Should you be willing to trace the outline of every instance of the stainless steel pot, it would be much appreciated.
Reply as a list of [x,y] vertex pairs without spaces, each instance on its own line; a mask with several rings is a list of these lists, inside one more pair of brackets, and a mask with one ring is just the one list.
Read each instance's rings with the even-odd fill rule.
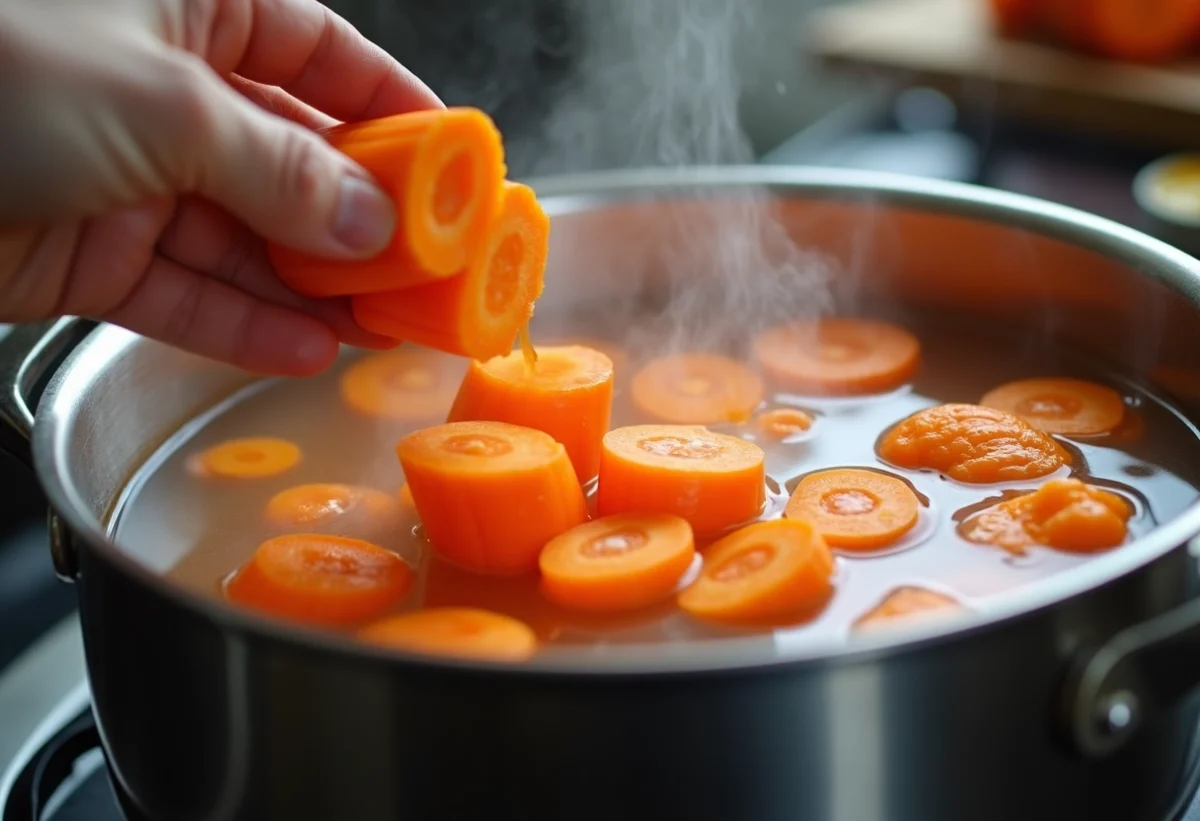
[[[1188,544],[1200,531],[1200,508],[1194,508],[1137,542],[1012,596],[999,611],[855,642],[781,653],[762,640],[714,653],[633,655],[600,663],[542,661],[518,668],[400,658],[268,622],[174,588],[108,538],[107,522],[129,477],[165,437],[252,377],[114,329],[65,320],[45,329],[21,329],[2,343],[9,357],[22,354],[3,395],[7,426],[32,439],[32,461],[50,502],[54,561],[61,575],[77,583],[95,711],[115,780],[131,818],[165,821],[232,819],[261,821],[443,819],[810,819],[814,821],[999,821],[1084,818],[1106,821],[1158,821],[1172,816],[1196,774],[1197,687],[1200,683],[1200,582]],[[753,192],[770,192],[774,218],[802,246],[818,250],[840,266],[841,298],[934,308],[1023,325],[1046,341],[1080,347],[1146,379],[1163,366],[1200,368],[1200,262],[1120,225],[1039,201],[969,187],[852,173],[778,168],[730,169],[563,177],[538,186],[554,221],[548,292],[538,312],[548,316],[660,283],[666,246],[704,251],[723,231],[693,229],[709,203],[741,208]]]

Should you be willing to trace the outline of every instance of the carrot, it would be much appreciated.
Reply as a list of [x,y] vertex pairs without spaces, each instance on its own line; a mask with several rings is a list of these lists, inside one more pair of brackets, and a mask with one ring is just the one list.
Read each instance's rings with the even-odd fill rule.
[[759,447],[740,438],[712,432],[700,426],[642,425],[615,429],[604,435],[600,466],[597,504],[600,517],[620,513],[670,513],[686,519],[698,535],[709,536],[732,526],[742,524],[760,515],[765,499],[764,453]]
[[339,125],[325,132],[326,140],[371,173],[396,202],[397,226],[392,242],[383,252],[366,261],[331,261],[272,244],[269,254],[280,278],[295,291],[309,296],[326,297],[397,290],[447,277],[462,272],[495,215],[498,194],[505,174],[501,136],[486,113],[470,108],[453,108],[400,114],[364,122]]
[[758,430],[764,435],[770,438],[784,440],[808,431],[814,422],[806,412],[792,408],[776,408],[760,414],[757,420]]
[[858,318],[829,318],[815,321],[795,322],[769,328],[755,339],[754,351],[759,364],[772,380],[793,389],[822,394],[845,395],[876,393],[893,389],[908,381],[917,369],[920,357],[919,341],[906,330],[891,324]]
[[900,479],[874,471],[844,468],[827,470],[807,475],[799,483],[787,504],[785,514],[789,518],[806,520],[813,524],[830,546],[853,550],[871,550],[891,545],[914,527],[918,518],[919,501],[912,489]]
[[1088,485],[1076,479],[1056,479],[1048,482],[1036,491],[998,503],[967,519],[959,527],[959,534],[967,540],[979,544],[993,545],[1015,555],[1025,555],[1031,546],[1045,546],[1069,552],[1095,552],[1118,546],[1127,538],[1127,523],[1133,512],[1129,504],[1118,495]]
[[686,520],[670,514],[617,514],[582,524],[550,540],[540,554],[539,565],[542,576],[542,590],[548,599],[566,608],[597,612],[630,610],[648,606],[668,595],[691,566],[695,553],[692,529]]
[[750,622],[798,615],[822,603],[830,595],[834,561],[830,550],[815,528],[806,521],[785,519],[757,523],[737,531],[716,542],[706,551],[704,568],[699,578],[678,595],[678,605],[691,615],[701,618],[726,621]]
[[608,357],[612,363],[614,372],[617,376],[621,375],[630,363],[630,356],[627,350],[620,346],[609,341],[595,338],[562,334],[556,334],[548,336],[539,335],[544,345],[555,346],[576,346],[589,348],[598,351]]
[[331,626],[344,626],[374,617],[403,599],[410,592],[414,579],[413,570],[396,554],[363,540],[330,535],[304,533],[278,536],[263,542],[247,565],[232,578],[226,589],[227,598],[246,607],[304,623]]
[[1015,416],[996,409],[966,404],[949,404],[924,409],[903,420],[884,435],[876,448],[882,460],[901,468],[935,470],[961,482],[982,484],[1038,478],[1052,473],[1071,461],[1070,455],[1049,435]]
[[400,503],[404,507],[415,507],[411,491],[407,483],[403,484],[398,492],[397,497]]
[[1036,19],[1038,0],[989,0],[989,8],[994,25],[1003,34],[1010,36],[1019,36],[1029,33],[1032,25]]
[[954,612],[963,610],[962,605],[948,596],[922,587],[904,586],[891,591],[880,603],[854,623],[855,631],[892,626],[899,622],[909,622],[918,618],[925,618],[936,613]]
[[476,572],[499,574],[516,574],[536,569],[539,552],[551,538],[589,518],[586,501],[564,447],[544,432],[499,422],[453,422],[407,434],[397,445],[397,453],[431,547],[444,559]]
[[340,391],[344,403],[357,412],[367,416],[394,421],[414,421],[438,418],[453,399],[461,372],[459,364],[433,352],[409,348],[365,356],[352,364],[342,373]]
[[195,473],[204,476],[215,476],[225,478],[250,479],[270,477],[284,473],[298,464],[301,458],[301,450],[296,444],[284,439],[265,437],[229,439],[195,456],[190,466]]
[[1100,53],[1108,57],[1121,60],[1152,62],[1164,62],[1180,56],[1195,42],[1200,32],[1200,0],[1092,0],[1087,5],[1084,25],[1088,43]]
[[447,417],[448,422],[471,421],[499,421],[543,431],[565,447],[580,483],[590,481],[598,472],[602,439],[610,424],[613,387],[612,362],[603,354],[587,347],[542,347],[537,362],[532,367],[522,352],[515,352],[483,362],[472,362]]
[[542,294],[544,270],[548,251],[549,222],[530,187],[505,181],[500,197],[499,211],[481,247],[472,255],[464,272],[448,279],[399,290],[353,296],[352,307],[356,321],[364,329],[387,337],[409,341],[447,352],[483,360],[511,352],[520,332],[533,315],[535,301]]
[[531,629],[521,622],[503,615],[473,608],[440,608],[422,610],[395,615],[359,630],[358,637],[364,642],[389,649],[430,655],[513,662],[526,660],[537,651],[537,638]]
[[1000,410],[1020,417],[1032,425],[1048,433],[1067,435],[1092,435],[1110,432],[1120,425],[1125,414],[1125,407],[1121,395],[1109,387],[1083,380],[1067,378],[1042,378],[1011,382],[996,388],[984,395],[979,404]]
[[763,385],[759,376],[738,361],[719,355],[686,353],[660,357],[650,361],[635,374],[630,389],[633,402],[640,412],[661,421],[680,424],[709,424],[725,422],[739,422],[748,419],[763,397]]
[[397,501],[386,493],[364,486],[330,483],[314,483],[293,487],[275,494],[268,502],[265,513],[268,524],[279,530],[300,530],[312,532],[328,532],[332,529],[377,529],[397,524],[399,511]]

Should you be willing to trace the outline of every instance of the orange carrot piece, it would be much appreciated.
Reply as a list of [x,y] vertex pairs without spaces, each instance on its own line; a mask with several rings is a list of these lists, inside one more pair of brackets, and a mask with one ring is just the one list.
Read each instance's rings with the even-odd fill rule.
[[598,472],[602,439],[610,424],[613,389],[613,370],[611,361],[603,353],[583,347],[542,347],[536,364],[531,368],[521,351],[482,362],[472,362],[447,417],[448,422],[471,421],[497,421],[544,431],[565,447],[581,483],[590,481]]
[[537,638],[531,629],[521,622],[507,616],[475,608],[439,608],[421,610],[393,616],[359,630],[358,637],[364,642],[389,649],[429,655],[507,662],[525,661],[537,651]]
[[400,601],[410,592],[414,579],[413,570],[396,554],[363,540],[324,534],[305,533],[277,536],[262,543],[249,563],[231,579],[226,588],[227,598],[245,607],[303,623],[330,626],[346,626],[374,617]]
[[758,375],[737,361],[721,355],[686,353],[660,357],[650,361],[637,372],[631,384],[631,397],[640,412],[661,421],[680,424],[708,424],[745,421],[763,399],[763,384]]
[[882,459],[900,468],[936,470],[963,483],[984,484],[1038,478],[1052,473],[1071,461],[1070,456],[1051,436],[1015,416],[996,409],[966,404],[948,404],[925,409],[906,418],[884,435],[876,449]]
[[788,518],[808,520],[814,526],[830,546],[851,550],[870,550],[886,547],[897,541],[917,524],[920,501],[910,487],[900,479],[874,471],[857,469],[832,469],[806,475],[799,483],[787,504],[785,514]]
[[798,615],[822,603],[831,593],[834,562],[830,549],[813,526],[806,521],[785,519],[752,524],[716,542],[706,551],[704,569],[696,581],[678,595],[678,604],[683,610],[699,618],[727,621],[748,622]]
[[857,318],[830,318],[821,320],[788,323],[765,330],[755,341],[753,350],[760,365],[770,378],[789,388],[818,394],[847,395],[876,393],[894,389],[908,381],[916,372],[920,359],[920,345],[915,336],[900,327],[887,323]]
[[326,140],[372,174],[397,205],[397,228],[389,248],[365,261],[331,261],[272,244],[269,255],[280,278],[292,289],[309,296],[326,297],[390,291],[438,280],[463,271],[495,215],[498,195],[505,173],[501,136],[487,114],[471,107],[403,113],[375,120],[339,125],[325,132]]
[[411,491],[407,483],[403,484],[398,492],[397,496],[400,503],[403,507],[415,507]]
[[1044,546],[1070,552],[1096,552],[1119,546],[1127,539],[1127,523],[1133,512],[1129,504],[1118,495],[1086,484],[1076,479],[1056,479],[1048,482],[1036,491],[998,503],[965,520],[959,527],[959,534],[970,542],[993,545],[1015,555],[1025,555],[1031,546]]
[[555,347],[573,346],[590,348],[604,354],[612,362],[614,373],[619,377],[628,366],[631,360],[628,351],[616,344],[605,340],[595,338],[562,334],[555,334],[549,336],[539,335],[543,345]]
[[554,536],[588,519],[587,503],[564,447],[544,432],[499,422],[453,422],[407,434],[397,445],[397,453],[431,547],[446,560],[473,571],[503,575],[535,570],[541,549]]
[[756,421],[758,430],[764,435],[771,438],[782,440],[808,431],[814,422],[807,413],[795,408],[776,408],[760,414]]
[[301,450],[297,445],[287,440],[268,437],[251,437],[225,441],[197,455],[192,464],[194,472],[200,475],[226,478],[249,479],[263,478],[279,475],[293,468],[301,460]]
[[670,513],[686,519],[698,535],[708,536],[759,517],[765,500],[764,452],[757,446],[741,438],[719,434],[698,426],[642,425],[614,429],[604,436],[600,467],[597,505],[600,517],[620,513]]
[[430,351],[403,348],[397,350],[365,356],[348,367],[341,376],[340,388],[343,401],[356,412],[377,418],[395,421],[429,420],[439,417],[453,400],[462,370],[458,363]]
[[363,532],[387,529],[398,525],[400,509],[396,500],[384,492],[364,486],[334,483],[312,483],[289,488],[276,494],[268,501],[265,516],[270,526],[278,530],[327,533],[336,531],[338,535],[351,535],[351,531]]
[[1084,26],[1089,44],[1102,54],[1113,59],[1149,62],[1164,62],[1180,56],[1200,37],[1200,0],[1090,0],[1084,9],[1085,19]]
[[549,237],[549,221],[530,187],[505,181],[500,197],[499,211],[481,248],[470,258],[466,270],[455,277],[396,291],[353,296],[352,307],[356,322],[365,329],[386,337],[418,343],[438,350],[483,360],[511,352],[520,332],[533,316],[534,304],[542,292]]
[[960,612],[964,609],[960,603],[946,595],[925,588],[913,586],[904,586],[891,591],[881,602],[856,621],[853,626],[855,631],[895,626],[899,623],[909,623],[914,620],[927,618],[936,614]]
[[566,608],[597,612],[631,610],[647,606],[668,596],[691,566],[695,553],[692,528],[685,519],[669,514],[617,514],[582,524],[550,540],[540,554],[539,565],[542,576],[542,590],[548,599]]
[[1110,432],[1120,425],[1125,414],[1125,407],[1121,395],[1109,387],[1084,380],[1065,378],[1041,378],[1011,382],[996,388],[984,395],[979,404],[1007,412],[1020,417],[1032,425],[1048,433],[1066,435],[1092,435]]

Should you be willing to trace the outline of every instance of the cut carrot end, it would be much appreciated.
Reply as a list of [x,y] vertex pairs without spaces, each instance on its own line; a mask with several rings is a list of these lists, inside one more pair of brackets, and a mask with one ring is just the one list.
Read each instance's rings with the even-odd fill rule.
[[789,519],[805,519],[813,525],[829,545],[848,550],[872,550],[886,547],[896,542],[917,524],[920,501],[911,488],[900,479],[874,471],[855,469],[833,469],[807,475],[799,483],[787,504],[785,514]]
[[660,421],[682,424],[711,424],[743,421],[749,418],[763,397],[763,382],[753,371],[735,360],[719,355],[697,354],[679,354],[655,358],[640,369],[631,383],[631,397],[640,412]]
[[525,356],[519,351],[483,362],[471,362],[446,421],[496,421],[541,430],[564,446],[581,483],[589,481],[598,474],[602,438],[610,425],[613,388],[613,370],[611,361],[603,353],[583,347],[543,347],[536,365],[531,368]]
[[479,573],[514,574],[535,570],[540,551],[551,538],[588,519],[587,503],[564,447],[548,435],[537,430],[491,421],[487,422],[456,422],[416,431],[403,438],[396,448],[413,500],[432,548],[446,560]]
[[912,586],[905,586],[893,590],[877,605],[853,623],[853,630],[858,631],[897,626],[910,623],[915,620],[937,615],[947,615],[965,610],[961,604],[949,596],[924,588]]
[[626,514],[606,517],[580,525],[550,540],[540,554],[539,565],[542,576],[542,590],[548,599],[566,608],[596,612],[613,612],[646,607],[666,597],[676,586],[692,564],[695,552],[691,526],[681,517],[665,514]]
[[757,428],[761,434],[773,439],[781,440],[796,436],[809,430],[813,423],[812,417],[800,410],[792,408],[777,408],[762,413],[757,420]]
[[356,321],[364,329],[390,338],[401,339],[446,352],[484,360],[511,352],[521,330],[533,316],[535,302],[542,293],[549,235],[549,221],[529,187],[506,181],[502,190],[499,211],[483,247],[472,258],[465,271],[449,279],[399,291],[355,296],[351,302]]
[[398,516],[397,502],[386,493],[365,486],[325,483],[315,483],[298,486],[279,492],[268,501],[265,513],[268,524],[278,530],[297,530],[313,532],[328,532],[335,528],[344,531],[338,535],[348,535],[350,530],[382,529],[396,523]]
[[459,364],[432,352],[403,349],[366,356],[349,366],[342,375],[340,385],[342,399],[349,407],[364,415],[393,421],[417,421],[437,418],[453,399],[462,368]]
[[1125,415],[1125,405],[1120,394],[1106,386],[1078,379],[1064,378],[1046,378],[1022,380],[1005,384],[987,393],[980,401],[980,405],[997,409],[1020,417],[1032,425],[1048,433],[1064,435],[1093,435],[1111,432],[1120,425]]
[[270,477],[284,473],[298,464],[301,458],[300,448],[292,442],[277,438],[262,437],[229,440],[213,447],[200,454],[197,461],[200,474],[225,478],[252,479]]
[[920,345],[915,336],[900,327],[886,323],[856,318],[831,318],[816,321],[789,323],[765,330],[754,342],[754,352],[760,367],[775,381],[791,389],[820,394],[845,395],[877,393],[900,387],[915,374],[920,361]]
[[429,655],[511,662],[523,661],[533,656],[537,648],[537,639],[533,631],[520,621],[500,614],[473,608],[436,608],[397,615],[368,626],[357,634],[363,642],[390,649]]

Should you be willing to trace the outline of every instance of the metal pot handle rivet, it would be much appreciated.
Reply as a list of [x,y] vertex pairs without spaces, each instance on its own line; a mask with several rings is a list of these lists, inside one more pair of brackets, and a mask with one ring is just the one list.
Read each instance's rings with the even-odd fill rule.
[[48,515],[48,532],[51,558],[57,576],[62,580],[68,582],[74,582],[78,574],[78,561],[74,543],[74,538],[70,530],[52,508]]

